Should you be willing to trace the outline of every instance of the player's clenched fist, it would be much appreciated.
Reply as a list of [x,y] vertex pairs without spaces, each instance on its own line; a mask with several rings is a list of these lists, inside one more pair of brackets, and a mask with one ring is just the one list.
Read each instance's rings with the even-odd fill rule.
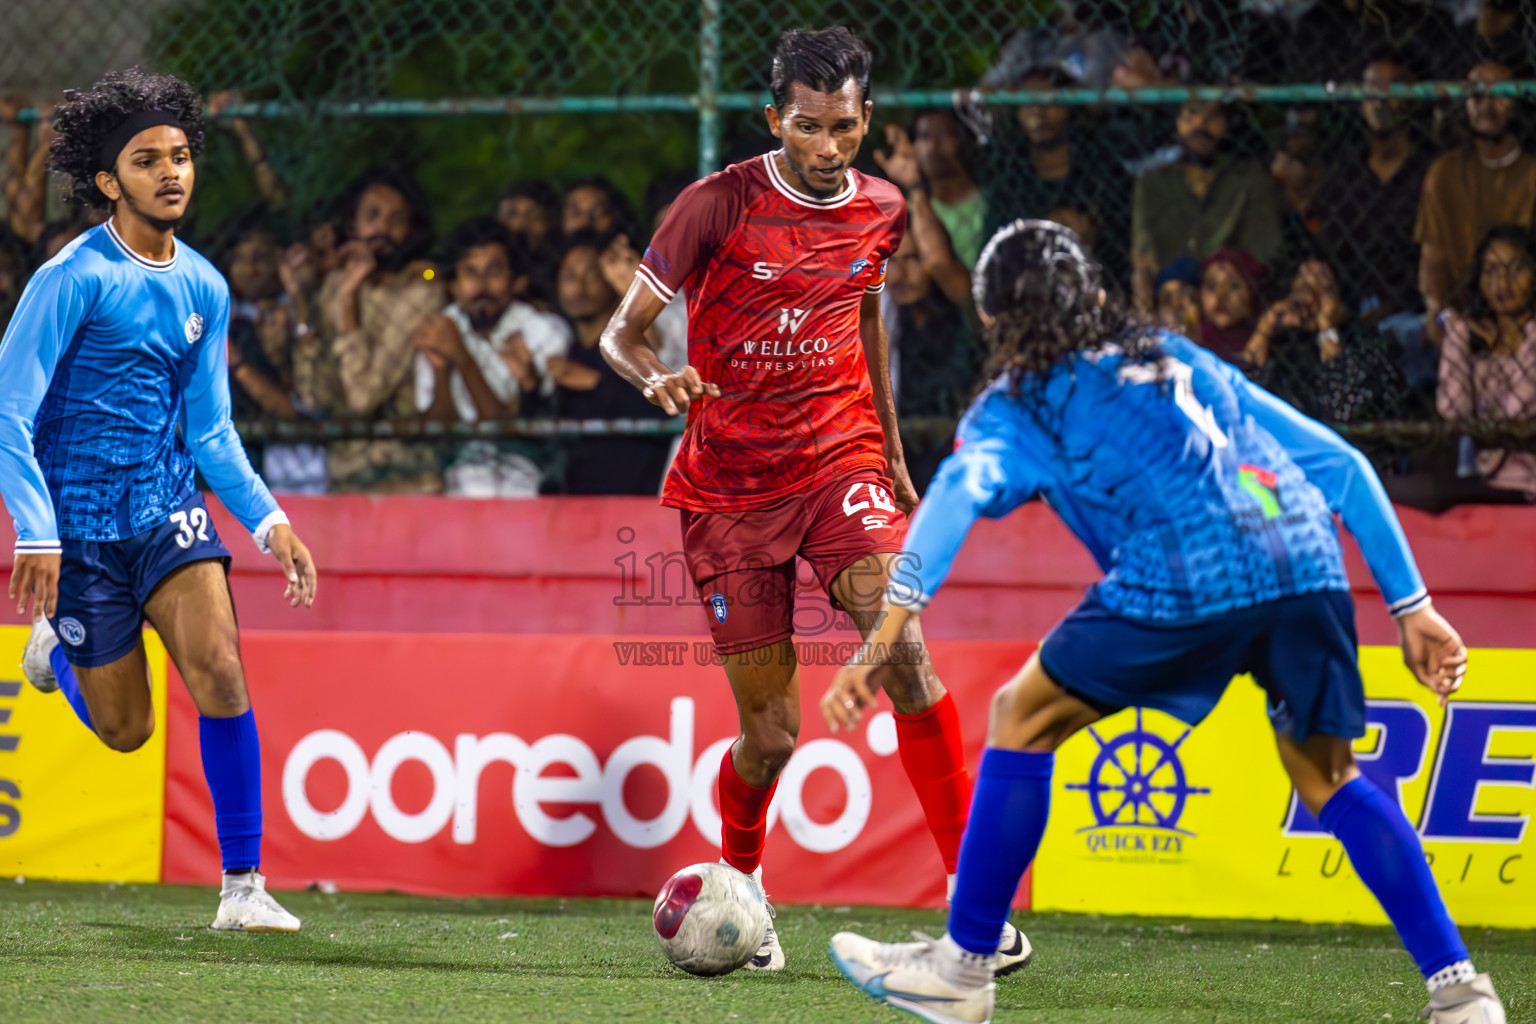
[[702,381],[697,370],[691,366],[685,366],[680,372],[656,375],[648,379],[642,393],[648,400],[662,408],[670,415],[686,412],[693,400],[703,396],[720,397],[720,391],[717,385]]

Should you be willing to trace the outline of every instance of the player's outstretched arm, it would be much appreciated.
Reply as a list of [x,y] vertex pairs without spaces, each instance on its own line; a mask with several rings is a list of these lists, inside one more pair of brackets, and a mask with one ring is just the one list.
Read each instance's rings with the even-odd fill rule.
[[1320,488],[1357,542],[1393,617],[1401,617],[1428,605],[1429,596],[1400,523],[1375,470],[1363,454],[1330,429],[1248,381],[1233,366],[1228,369],[1246,412],[1281,444],[1311,482]]
[[1433,607],[1397,516],[1373,468],[1365,456],[1335,433],[1234,373],[1247,412],[1283,445],[1311,481],[1321,488],[1356,540],[1398,626],[1405,664],[1420,682],[1439,696],[1443,707],[1460,686],[1466,670],[1467,650],[1458,633]]
[[719,397],[719,388],[712,383],[703,382],[695,368],[686,366],[676,373],[666,366],[647,343],[645,336],[666,303],[637,273],[620,305],[611,318],[601,338],[601,350],[605,359],[613,369],[640,390],[645,397],[671,415],[686,412],[692,401],[705,395]]
[[227,361],[228,290],[200,342],[195,344],[184,365],[183,432],[198,468],[224,506],[250,531],[259,549],[273,554],[283,566],[287,580],[285,595],[294,606],[311,605],[315,594],[314,565],[308,551],[292,533],[287,518],[260,477],[253,470],[232,423]]

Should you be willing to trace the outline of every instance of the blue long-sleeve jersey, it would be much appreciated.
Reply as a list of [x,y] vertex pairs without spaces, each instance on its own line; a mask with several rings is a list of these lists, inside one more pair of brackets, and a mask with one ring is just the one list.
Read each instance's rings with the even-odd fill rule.
[[891,578],[890,601],[921,609],[941,587],[967,532],[978,517],[999,517],[1039,494],[1047,500],[1106,572],[1096,591],[1109,610],[1135,620],[1172,623],[1192,621],[1295,594],[1349,588],[1332,514],[1337,511],[1355,538],[1394,615],[1407,614],[1429,600],[1400,525],[1370,463],[1338,435],[1248,382],[1238,370],[1184,338],[1163,333],[1152,359],[1131,361],[1116,345],[1079,354],[1043,379],[1026,380],[1015,397],[1001,379],[980,395],[959,424],[957,450],[943,462],[911,524],[903,556]]
[[115,542],[162,524],[194,490],[194,462],[225,506],[250,530],[261,548],[273,524],[287,521],[265,485],[252,469],[231,423],[226,344],[230,304],[228,285],[207,260],[178,240],[171,260],[152,262],[129,249],[109,222],[80,235],[36,273],[23,292],[0,347],[0,496],[16,522],[18,553],[58,552],[61,539]]

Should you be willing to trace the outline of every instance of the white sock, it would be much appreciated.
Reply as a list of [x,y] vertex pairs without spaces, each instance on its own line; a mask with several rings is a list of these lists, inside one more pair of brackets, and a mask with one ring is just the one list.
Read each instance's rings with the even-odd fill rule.
[[1437,972],[1426,979],[1426,984],[1429,991],[1432,995],[1441,989],[1452,985],[1469,982],[1475,979],[1477,972],[1470,960],[1461,960]]
[[941,973],[947,980],[966,987],[983,987],[992,981],[994,956],[990,954],[976,954],[963,949],[946,932],[936,945],[942,960]]

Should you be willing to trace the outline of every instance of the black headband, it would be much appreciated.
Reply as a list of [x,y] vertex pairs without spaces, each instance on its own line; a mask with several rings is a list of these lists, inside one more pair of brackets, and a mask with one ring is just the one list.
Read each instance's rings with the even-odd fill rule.
[[176,112],[168,110],[147,110],[133,113],[106,134],[98,152],[99,169],[109,172],[113,171],[118,156],[134,136],[149,128],[160,126],[181,127],[181,118]]

